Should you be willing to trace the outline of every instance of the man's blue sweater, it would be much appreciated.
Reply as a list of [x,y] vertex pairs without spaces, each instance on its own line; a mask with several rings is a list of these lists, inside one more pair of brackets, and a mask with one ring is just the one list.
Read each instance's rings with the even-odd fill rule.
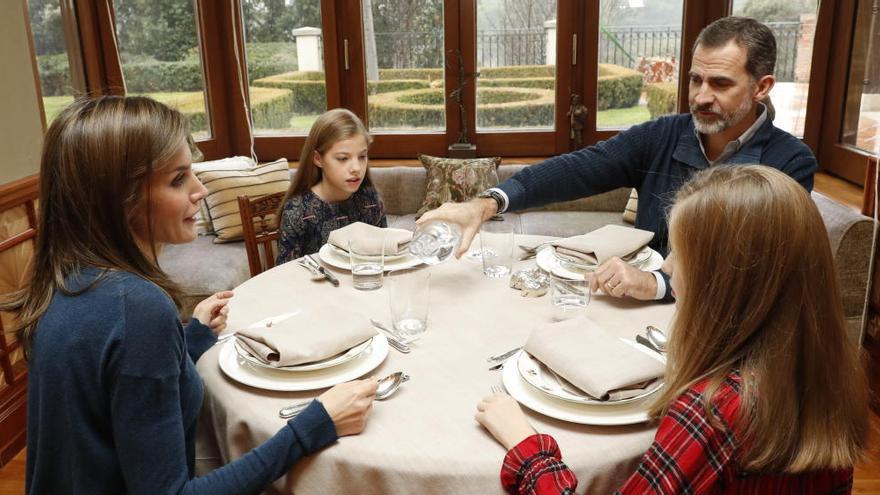
[[[217,340],[208,327],[194,320],[184,329],[169,298],[156,285],[127,272],[108,272],[97,284],[79,294],[55,293],[36,330],[29,368],[28,395],[27,494],[69,493],[74,494],[235,494],[258,493],[287,471],[300,458],[316,451],[337,439],[335,428],[323,406],[316,401],[269,440],[240,459],[200,478],[193,478],[196,423],[203,397],[203,386],[193,362]],[[98,269],[88,269],[68,279],[69,287],[77,291],[87,287],[102,273]]]
[[[667,211],[680,187],[697,171],[709,167],[696,136],[691,114],[662,117],[631,128],[593,146],[555,157],[521,171],[498,186],[509,198],[508,210],[514,211],[594,195],[621,187],[634,187],[640,192],[635,227],[656,233],[650,245],[665,256],[668,250]],[[769,118],[743,146],[725,164],[762,164],[781,170],[797,181],[809,192],[812,188],[817,162],[809,148],[793,135],[775,127]]]

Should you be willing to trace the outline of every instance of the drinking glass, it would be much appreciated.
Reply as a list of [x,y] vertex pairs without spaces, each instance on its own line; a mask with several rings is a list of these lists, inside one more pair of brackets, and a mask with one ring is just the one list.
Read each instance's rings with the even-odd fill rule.
[[480,252],[482,259],[483,271],[486,276],[494,278],[507,277],[511,272],[514,259],[513,255],[514,245],[514,229],[511,221],[488,221],[483,224],[480,233]]
[[377,254],[375,249],[369,250],[364,249],[364,246],[354,241],[350,241],[348,246],[349,250],[350,264],[354,289],[362,290],[373,290],[381,288],[383,284],[384,260],[384,241],[381,245]]
[[426,331],[429,302],[430,272],[427,268],[415,269],[404,269],[392,271],[387,275],[391,320],[394,328],[400,337],[409,342],[416,340]]
[[591,298],[590,283],[584,279],[580,279],[572,280],[552,274],[550,276],[551,303],[553,308],[553,318],[558,321],[565,320],[584,315]]

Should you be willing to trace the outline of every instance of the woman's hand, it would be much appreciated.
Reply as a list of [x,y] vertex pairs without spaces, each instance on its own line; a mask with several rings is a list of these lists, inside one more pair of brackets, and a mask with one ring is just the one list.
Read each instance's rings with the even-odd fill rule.
[[321,402],[333,421],[338,435],[343,436],[357,434],[363,431],[368,416],[372,408],[373,400],[377,389],[378,381],[375,377],[362,380],[357,380],[340,384],[333,387],[319,396],[317,400]]
[[193,317],[198,319],[202,323],[209,327],[215,335],[219,335],[226,327],[228,308],[227,304],[234,294],[233,291],[220,291],[207,298],[196,305],[193,311]]
[[493,436],[505,449],[509,450],[528,437],[536,433],[527,420],[518,403],[508,394],[494,394],[485,398],[478,404],[475,419],[490,432]]

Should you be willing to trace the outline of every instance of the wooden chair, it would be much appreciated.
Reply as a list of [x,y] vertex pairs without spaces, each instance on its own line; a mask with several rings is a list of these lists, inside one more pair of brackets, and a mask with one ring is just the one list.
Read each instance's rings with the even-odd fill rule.
[[[253,199],[246,196],[238,196],[238,204],[242,223],[243,235],[249,264],[250,274],[254,276],[274,266],[275,257],[273,245],[279,237],[279,231],[274,224],[274,217],[286,192],[279,192]],[[261,262],[261,247],[263,258]]]

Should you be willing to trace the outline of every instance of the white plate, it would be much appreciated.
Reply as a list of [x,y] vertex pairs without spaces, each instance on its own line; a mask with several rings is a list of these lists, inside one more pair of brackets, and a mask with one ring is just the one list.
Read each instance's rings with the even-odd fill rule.
[[[345,270],[350,270],[350,260],[348,256],[343,256],[337,253],[329,244],[325,244],[320,249],[318,253],[321,260],[331,266]],[[384,266],[385,271],[401,269],[414,267],[419,265],[423,262],[409,254],[407,254],[400,258],[393,260],[386,259]]]
[[[569,269],[562,265],[560,261],[556,256],[552,246],[545,246],[538,250],[536,257],[536,262],[539,267],[546,271],[558,276],[575,280],[584,279],[584,272],[574,271]],[[650,256],[640,268],[643,271],[652,271],[660,269],[664,261],[662,256],[655,250],[648,248],[651,252]]]
[[[639,401],[658,391],[662,386],[662,381],[658,381],[651,389],[637,396],[614,401],[600,401],[590,397],[576,387],[554,373],[527,352],[521,352],[517,357],[516,366],[521,376],[527,383],[540,392],[568,402],[604,407]],[[653,358],[665,364],[665,360],[658,354],[631,340],[621,338],[620,340]]]
[[[345,250],[333,245],[327,244],[332,251],[341,258],[350,259],[349,252]],[[386,255],[384,256],[386,263],[390,261],[396,261],[402,259],[409,255],[407,252],[402,254],[394,255]],[[374,256],[363,256],[366,258],[378,258],[378,255]]]
[[[562,266],[571,271],[580,272],[584,273],[593,271],[598,268],[599,265],[590,265],[570,260],[562,256],[554,249],[552,252]],[[652,251],[649,247],[645,246],[631,259],[626,262],[633,267],[640,268],[648,260],[650,259]]]
[[261,360],[254,356],[237,341],[233,339],[234,343],[234,347],[238,355],[252,365],[257,367],[288,372],[304,372],[327,368],[339,365],[355,358],[365,351],[371,343],[371,338],[351,348],[346,351],[322,360],[298,365],[275,367],[265,363]]
[[387,339],[382,335],[378,335],[372,339],[372,344],[357,358],[334,367],[312,371],[296,373],[254,367],[238,356],[231,341],[225,342],[219,351],[218,360],[221,369],[228,377],[243,384],[263,389],[277,391],[303,391],[321,389],[358,378],[378,367],[385,359],[389,350]]
[[525,407],[547,416],[572,423],[592,425],[624,425],[642,423],[649,419],[649,410],[653,399],[647,398],[639,401],[616,405],[600,406],[573,403],[554,398],[542,393],[525,382],[520,375],[516,366],[505,366],[502,371],[502,381],[506,391]]

